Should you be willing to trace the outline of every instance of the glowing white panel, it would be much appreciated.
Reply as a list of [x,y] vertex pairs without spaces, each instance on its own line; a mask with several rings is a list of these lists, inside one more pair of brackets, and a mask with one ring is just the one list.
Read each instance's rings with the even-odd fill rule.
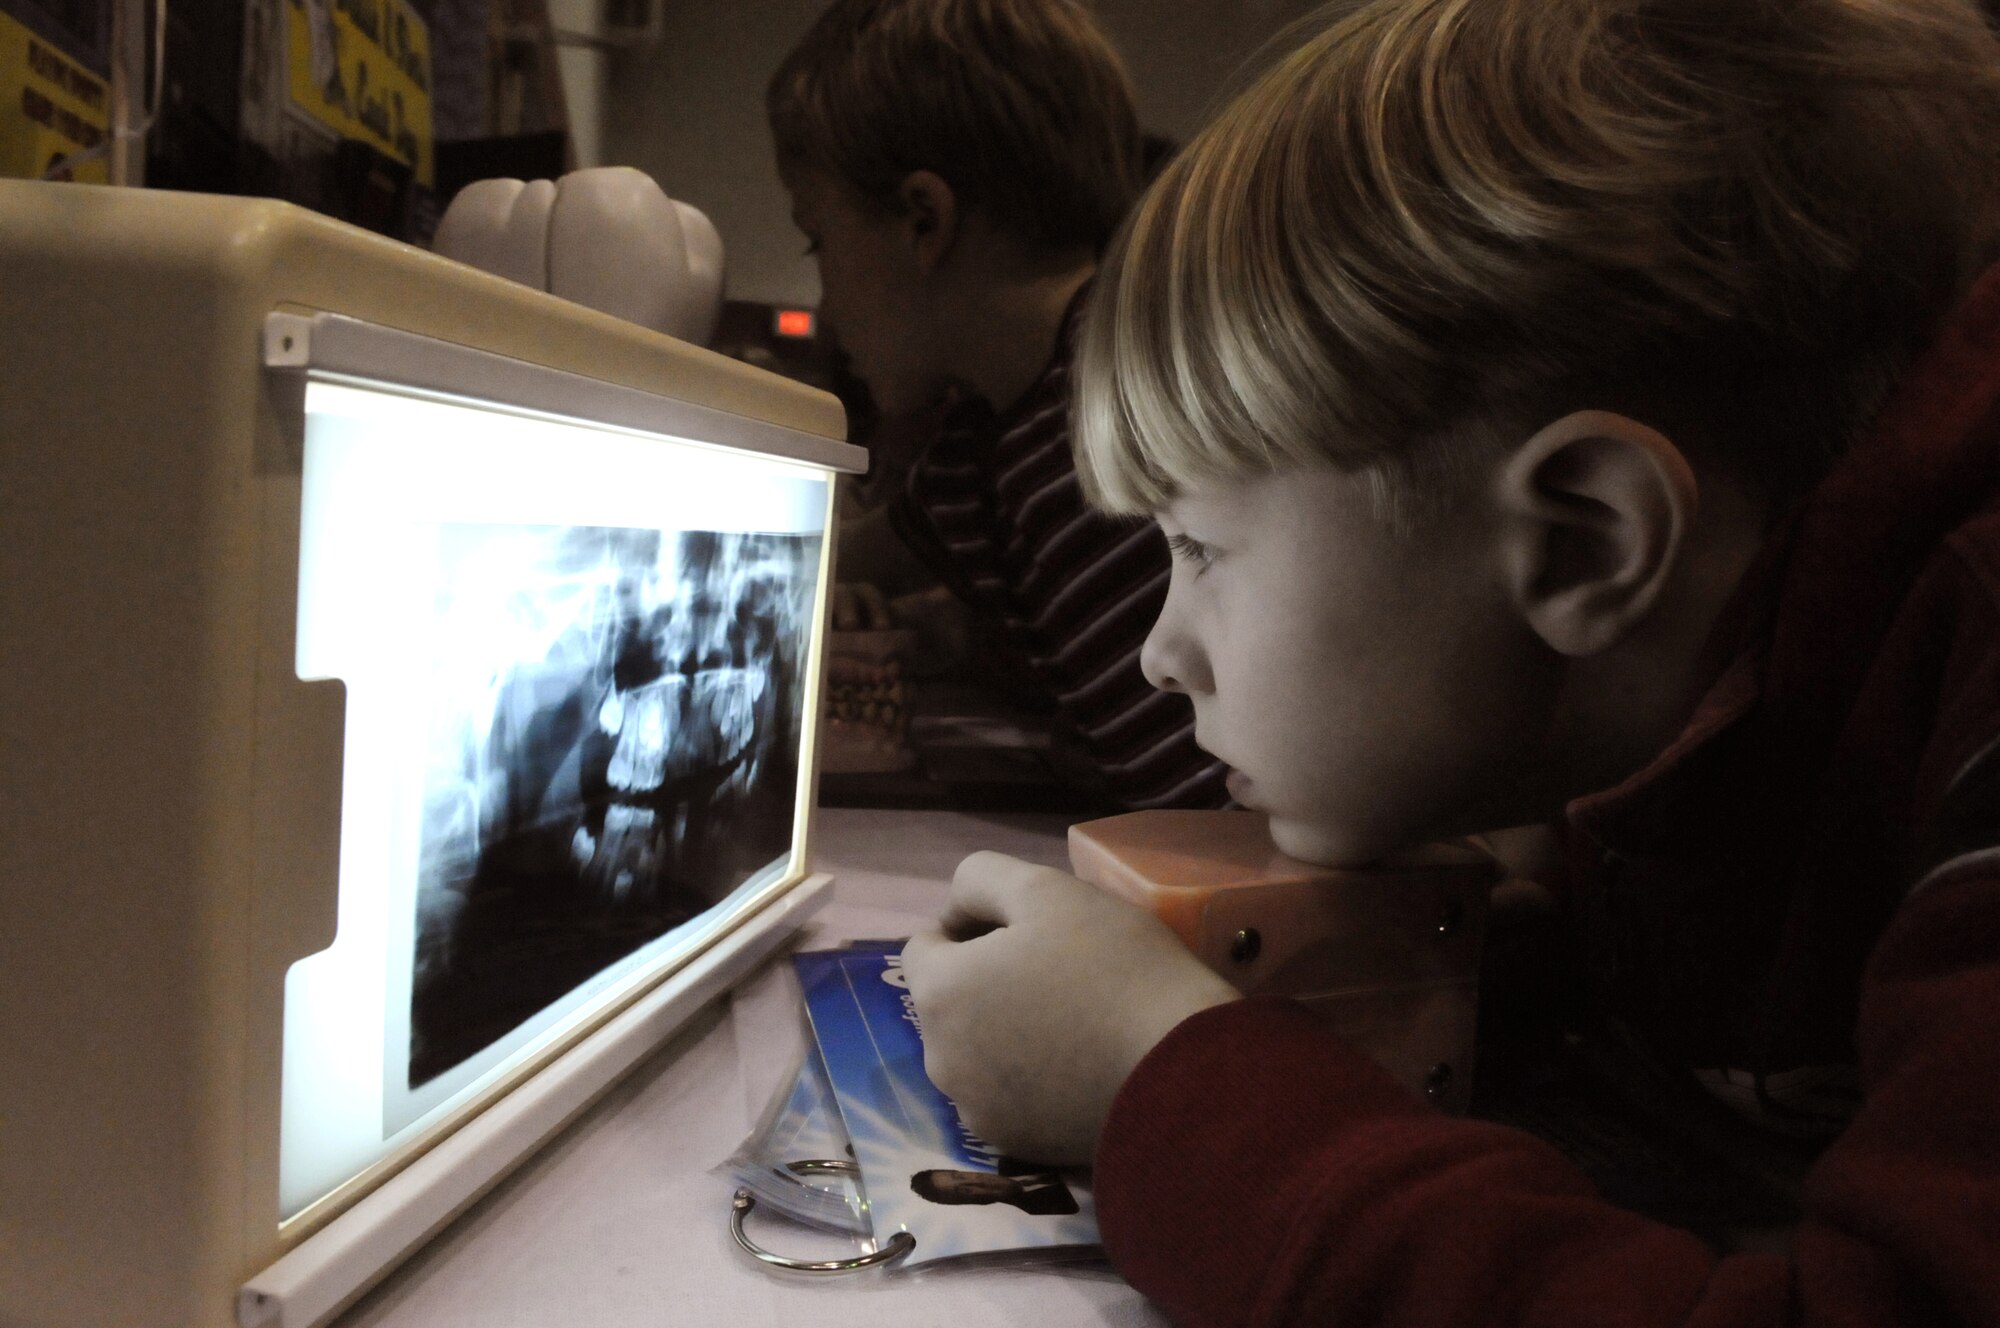
[[307,383],[297,667],[300,678],[342,678],[348,701],[337,936],[331,948],[298,961],[287,974],[280,1211],[289,1218],[413,1140],[439,1118],[690,955],[801,868],[797,835],[809,782],[799,776],[810,645],[824,563],[831,485],[823,467],[567,420],[316,379]]

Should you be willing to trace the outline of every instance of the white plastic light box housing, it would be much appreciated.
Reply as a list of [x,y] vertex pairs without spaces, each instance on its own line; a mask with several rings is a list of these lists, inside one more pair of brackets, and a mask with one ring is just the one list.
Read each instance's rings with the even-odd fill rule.
[[824,893],[808,854],[831,521],[838,477],[864,465],[833,398],[585,308],[277,202],[0,180],[0,1101],[0,1322],[13,1326],[310,1324],[329,1318],[791,932]]

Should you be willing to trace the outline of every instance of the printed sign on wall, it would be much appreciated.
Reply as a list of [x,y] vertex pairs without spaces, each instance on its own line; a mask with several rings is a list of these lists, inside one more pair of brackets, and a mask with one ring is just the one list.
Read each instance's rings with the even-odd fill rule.
[[410,166],[418,182],[434,185],[430,37],[426,24],[406,0],[285,0],[290,99],[298,109],[341,136],[360,140]]
[[99,147],[110,130],[110,92],[107,80],[89,70],[50,40],[41,26],[34,30],[11,14],[0,11],[0,177],[41,178],[56,169],[56,177],[96,183],[109,182],[109,160],[102,154],[66,170],[59,169],[66,157]]

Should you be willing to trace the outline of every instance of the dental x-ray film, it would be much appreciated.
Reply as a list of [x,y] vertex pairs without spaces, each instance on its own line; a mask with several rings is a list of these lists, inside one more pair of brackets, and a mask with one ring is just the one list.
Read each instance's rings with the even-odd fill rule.
[[454,526],[444,532],[438,616],[452,650],[439,660],[434,679],[418,883],[408,1078],[414,1088],[459,1063],[588,977],[699,914],[786,853],[792,839],[804,658],[819,537],[789,534]]

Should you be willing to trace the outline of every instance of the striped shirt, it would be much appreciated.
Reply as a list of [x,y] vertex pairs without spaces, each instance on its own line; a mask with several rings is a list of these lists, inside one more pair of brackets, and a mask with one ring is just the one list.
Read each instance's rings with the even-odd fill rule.
[[1001,624],[1101,776],[1107,793],[1125,807],[1216,807],[1227,803],[1223,766],[1195,746],[1193,709],[1185,696],[1156,691],[1141,674],[1138,652],[1164,602],[1171,561],[1157,526],[1104,515],[1085,503],[1073,464],[1069,423],[1069,362],[1086,288],[1070,303],[1051,364],[1022,397],[1002,414],[979,400],[960,401],[947,413],[936,439],[913,463],[890,515],[897,529],[971,605]]

